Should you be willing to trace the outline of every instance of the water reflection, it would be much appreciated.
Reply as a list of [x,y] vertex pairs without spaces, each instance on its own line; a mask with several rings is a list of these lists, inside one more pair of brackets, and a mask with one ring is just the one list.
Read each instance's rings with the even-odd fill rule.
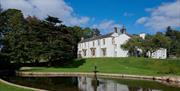
[[130,86],[122,84],[117,83],[112,80],[109,80],[99,79],[99,83],[98,85],[94,84],[93,85],[93,80],[92,78],[80,77],[79,76],[78,86],[81,91],[162,91],[160,90],[148,88],[138,87],[134,86]]
[[11,77],[9,78],[4,78],[7,80],[14,83],[23,85],[37,88],[46,89],[52,91],[180,91],[180,88],[171,87],[152,81],[146,81],[136,80],[114,79],[101,79],[85,77],[61,77],[43,78],[27,78],[15,77]]

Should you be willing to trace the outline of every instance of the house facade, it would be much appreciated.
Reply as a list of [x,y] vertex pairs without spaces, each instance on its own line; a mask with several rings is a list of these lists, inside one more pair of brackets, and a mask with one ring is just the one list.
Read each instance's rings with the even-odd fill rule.
[[152,53],[148,52],[148,56],[152,58],[161,59],[166,59],[167,57],[167,49],[163,48],[161,48],[157,50]]
[[[130,35],[126,33],[126,30],[123,26],[123,28],[119,30],[115,27],[114,30],[114,32],[104,35],[98,36],[94,36],[91,38],[86,39],[82,38],[80,42],[78,44],[78,57],[85,58],[102,57],[128,57],[129,55],[128,50],[125,50],[120,46],[126,43],[131,37]],[[147,55],[152,58],[162,59],[166,59],[167,57],[167,50],[163,48],[161,48],[152,53],[148,52]],[[139,34],[139,38],[140,37],[143,39],[145,39],[145,33],[141,33],[143,34]],[[142,52],[141,48],[140,51],[138,52]]]
[[127,42],[130,37],[126,32],[126,29],[124,28],[122,28],[119,32],[117,28],[114,28],[114,32],[104,35],[100,36],[95,36],[91,38],[86,39],[82,39],[78,44],[78,56],[83,58],[96,57],[128,57],[128,51],[121,48],[121,45]]

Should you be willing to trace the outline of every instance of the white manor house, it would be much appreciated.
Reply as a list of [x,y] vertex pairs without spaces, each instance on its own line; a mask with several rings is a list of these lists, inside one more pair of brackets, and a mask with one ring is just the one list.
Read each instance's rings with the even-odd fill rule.
[[[131,37],[130,35],[126,33],[126,29],[124,27],[118,31],[118,28],[115,27],[114,30],[114,32],[107,34],[106,35],[94,36],[91,38],[86,39],[82,38],[80,42],[78,44],[78,57],[86,58],[99,57],[128,57],[128,50],[125,50],[121,48],[121,45],[127,42]],[[161,49],[158,50],[151,54],[148,54],[149,56],[151,55],[152,58],[156,58],[165,59],[167,57],[166,53],[166,49],[161,48]],[[141,36],[139,37],[145,38],[145,34],[143,33],[138,35]]]

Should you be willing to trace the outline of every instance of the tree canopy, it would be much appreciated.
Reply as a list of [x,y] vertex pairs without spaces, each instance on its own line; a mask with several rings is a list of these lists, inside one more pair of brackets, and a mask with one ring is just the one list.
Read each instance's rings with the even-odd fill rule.
[[169,51],[169,55],[174,55],[178,57],[180,57],[180,31],[173,29],[169,26],[167,29],[166,33],[164,34],[169,37],[172,41],[170,45]]
[[122,45],[123,48],[129,50],[129,53],[133,55],[138,55],[135,53],[139,50],[138,49],[142,50],[143,57],[144,56],[146,56],[146,54],[148,51],[152,53],[153,52],[161,48],[164,48],[169,49],[169,48],[171,45],[172,40],[169,37],[162,33],[159,32],[154,35],[146,35],[145,39],[140,38],[142,37],[137,36],[137,35],[132,37],[126,44]]
[[49,16],[44,20],[40,20],[34,16],[30,16],[26,18],[23,17],[23,15],[20,10],[13,9],[9,9],[5,11],[3,11],[0,15],[0,21],[4,21],[0,23],[0,32],[2,35],[0,40],[3,46],[3,47],[0,54],[4,58],[9,58],[6,60],[8,60],[14,63],[30,63],[41,62],[41,61],[45,62],[49,62],[49,65],[62,65],[67,62],[71,60],[77,56],[77,43],[80,41],[81,37],[89,37],[91,36],[90,31],[91,33],[91,29],[87,28],[84,29],[76,26],[72,27],[68,27],[61,23],[63,22],[59,20],[59,19],[55,17]]

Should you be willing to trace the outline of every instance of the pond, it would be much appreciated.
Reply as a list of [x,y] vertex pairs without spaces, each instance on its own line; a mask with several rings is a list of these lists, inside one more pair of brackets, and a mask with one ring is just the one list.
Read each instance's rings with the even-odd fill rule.
[[141,80],[137,80],[119,79],[115,79],[99,78],[97,79],[89,77],[7,77],[2,79],[13,83],[36,88],[44,89],[52,91],[180,91],[180,88],[176,87],[168,86],[155,81]]

